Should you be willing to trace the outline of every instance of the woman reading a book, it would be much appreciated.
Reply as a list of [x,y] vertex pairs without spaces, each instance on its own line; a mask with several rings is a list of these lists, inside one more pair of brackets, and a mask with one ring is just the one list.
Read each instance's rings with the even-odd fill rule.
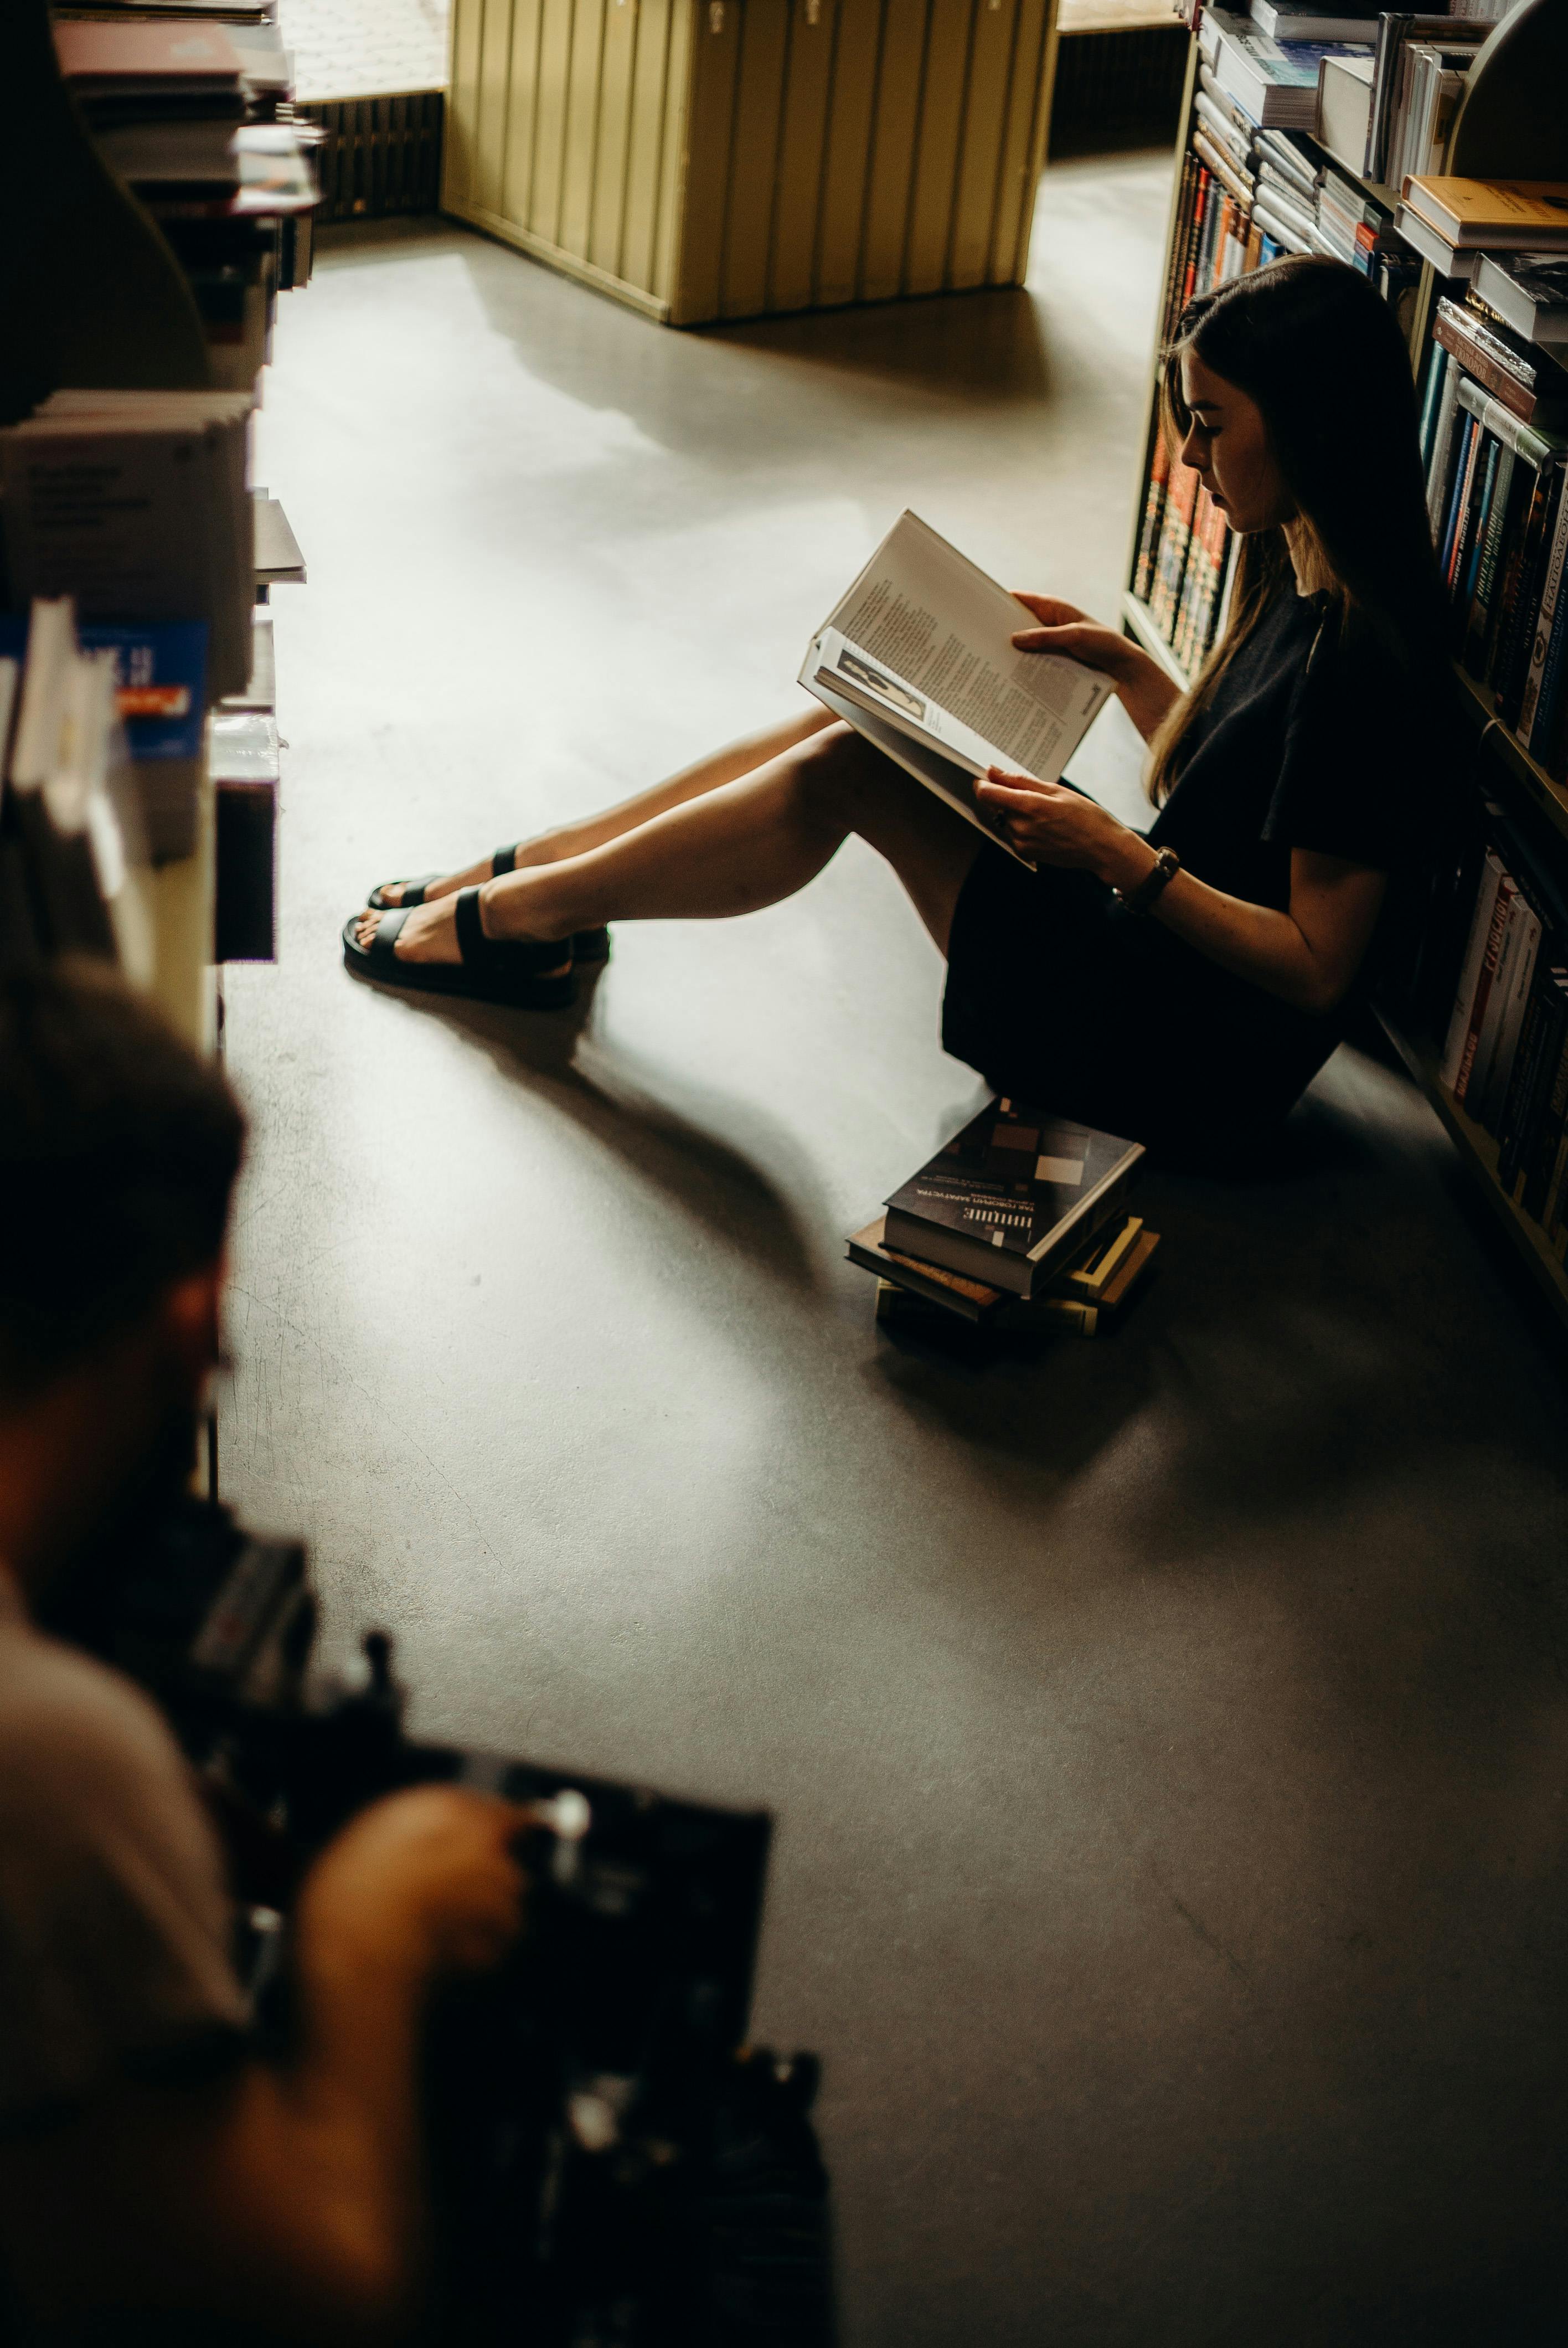
[[737,916],[805,886],[854,830],[889,860],[948,964],[942,1038],[997,1088],[1139,1140],[1212,1140],[1282,1117],[1336,1045],[1366,965],[1391,871],[1419,853],[1431,829],[1446,677],[1441,595],[1429,532],[1409,357],[1391,314],[1358,273],[1331,261],[1292,258],[1189,304],[1166,365],[1166,429],[1242,541],[1228,624],[1193,689],[1184,695],[1141,647],[1052,598],[1019,597],[1036,623],[1014,638],[1022,649],[1063,654],[1105,674],[1151,747],[1152,829],[1133,830],[1075,789],[996,769],[977,788],[1032,871],[989,841],[858,735],[820,709],[715,755],[607,814],[508,849],[463,872],[381,886],[344,930],[345,958],[355,973],[409,987],[541,1004],[570,999],[572,960],[602,957],[610,921]]

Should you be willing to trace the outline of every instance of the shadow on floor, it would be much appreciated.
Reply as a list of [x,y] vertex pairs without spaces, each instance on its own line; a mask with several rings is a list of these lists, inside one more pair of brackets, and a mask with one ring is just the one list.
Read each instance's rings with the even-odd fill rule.
[[[814,1259],[795,1209],[752,1158],[719,1137],[730,1103],[683,1080],[680,1105],[652,1089],[666,1073],[639,1066],[627,1053],[603,1053],[593,1040],[593,1005],[600,973],[579,976],[577,1002],[567,1011],[542,1015],[475,1003],[439,1000],[379,988],[416,1017],[435,1018],[468,1039],[503,1076],[531,1095],[547,1097],[640,1181],[659,1189],[757,1268],[785,1287],[809,1293],[819,1285]],[[765,1135],[767,1163],[790,1169],[796,1196],[810,1178],[795,1138],[781,1125]]]
[[997,288],[706,326],[698,330],[705,339],[785,359],[807,359],[850,374],[891,379],[980,404],[1045,400],[1050,390],[1050,365],[1039,306],[1022,288]]

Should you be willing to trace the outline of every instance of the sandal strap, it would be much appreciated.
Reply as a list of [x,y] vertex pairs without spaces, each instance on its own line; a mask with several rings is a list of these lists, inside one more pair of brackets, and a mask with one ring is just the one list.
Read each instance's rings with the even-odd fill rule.
[[474,884],[456,892],[455,908],[456,934],[461,958],[465,963],[477,968],[488,966],[493,944],[483,933],[479,910],[479,887]]
[[492,857],[492,877],[497,877],[513,872],[516,869],[516,862],[518,843],[512,843],[497,849]]
[[483,932],[479,909],[480,887],[475,884],[456,893],[456,927],[462,962],[471,968],[497,974],[544,974],[557,970],[571,960],[570,942],[494,941]]
[[400,907],[383,913],[367,952],[371,963],[392,964],[395,960],[395,942],[407,916],[408,908]]

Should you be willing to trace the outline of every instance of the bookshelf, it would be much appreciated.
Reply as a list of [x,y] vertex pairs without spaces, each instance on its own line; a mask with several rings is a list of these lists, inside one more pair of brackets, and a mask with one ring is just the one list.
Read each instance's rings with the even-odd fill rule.
[[1559,1316],[1568,1322],[1568,1269],[1549,1244],[1538,1223],[1516,1205],[1498,1180],[1498,1145],[1491,1134],[1468,1116],[1439,1077],[1435,1051],[1408,1036],[1399,1021],[1386,1012],[1378,1013],[1379,1025],[1409,1074],[1434,1109],[1479,1194],[1496,1219],[1542,1295]]
[[[0,247],[0,426],[21,422],[54,391],[236,393],[257,405],[278,292],[306,281],[310,252],[308,195],[185,198],[182,190],[130,183],[112,167],[61,67],[47,0],[18,0],[0,12],[0,80],[6,89],[8,138],[0,150],[0,199],[28,230]],[[224,795],[230,778],[215,746],[223,701],[209,700],[187,847],[146,869],[138,883],[151,933],[150,992],[171,1024],[201,1050],[218,1049],[221,1026],[220,942],[226,891],[263,901],[269,950],[275,794],[267,826],[250,829],[248,864],[236,860]],[[245,128],[270,123],[288,140],[298,120],[280,71],[245,49]],[[268,541],[278,538],[282,509],[252,503],[258,538],[254,572],[234,573],[234,593],[267,602],[271,579],[304,575],[285,522],[294,568],[279,571]],[[226,706],[256,709],[249,690]],[[48,592],[72,592],[68,577]]]
[[[1169,573],[1151,563],[1148,517],[1160,504],[1157,484],[1152,489],[1162,371],[1160,353],[1179,308],[1178,243],[1190,224],[1191,173],[1202,162],[1214,202],[1224,201],[1219,231],[1245,243],[1242,270],[1272,257],[1251,218],[1243,172],[1227,176],[1209,161],[1214,139],[1198,112],[1200,42],[1191,37],[1166,241],[1162,315],[1148,378],[1141,468],[1120,613],[1122,630],[1154,657],[1178,685],[1186,688],[1223,624],[1234,544],[1227,542],[1221,577],[1210,585],[1208,623],[1182,635],[1181,605],[1173,613]],[[1479,47],[1448,138],[1446,169],[1475,177],[1568,178],[1568,113],[1560,101],[1568,65],[1568,13],[1554,0],[1520,0]],[[1380,1004],[1378,1016],[1399,1058],[1435,1111],[1476,1191],[1508,1238],[1532,1282],[1563,1324],[1568,1327],[1568,1268],[1562,1258],[1562,1226],[1550,1235],[1499,1180],[1499,1142],[1440,1081],[1441,1045],[1396,1008]],[[1476,787],[1505,808],[1527,808],[1553,848],[1568,849],[1568,777],[1551,771],[1498,716],[1493,693],[1455,662],[1456,705],[1473,732]],[[1412,256],[1408,282],[1386,278],[1385,289],[1398,303],[1418,380],[1423,380],[1440,294],[1461,294],[1423,260],[1416,275]],[[1325,155],[1334,172],[1390,214],[1398,201],[1396,191]],[[1179,561],[1188,566],[1198,530],[1192,522]]]

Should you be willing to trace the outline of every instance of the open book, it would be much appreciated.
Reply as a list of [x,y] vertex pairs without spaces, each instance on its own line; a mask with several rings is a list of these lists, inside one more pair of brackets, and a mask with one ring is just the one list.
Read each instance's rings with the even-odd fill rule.
[[993,765],[1054,783],[1113,689],[1103,676],[1063,656],[1018,652],[1009,638],[1030,620],[1020,603],[909,511],[904,513],[809,646],[798,681],[826,706],[1014,856],[1003,822],[976,799],[974,785]]

